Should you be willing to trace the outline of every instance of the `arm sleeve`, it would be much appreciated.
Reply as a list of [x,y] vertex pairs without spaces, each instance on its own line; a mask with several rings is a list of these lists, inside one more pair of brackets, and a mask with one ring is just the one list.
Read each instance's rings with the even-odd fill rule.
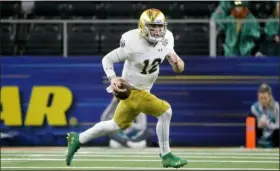
[[[171,53],[175,53],[174,46],[174,37],[172,33],[170,33],[170,35],[168,37],[168,42],[167,46],[168,50],[168,54]],[[169,60],[168,55],[166,55],[166,60],[167,58],[169,62]]]
[[268,126],[268,128],[275,130],[273,129],[279,129],[280,120],[279,119],[279,105],[278,101],[275,105],[275,122],[274,123],[270,122]]
[[171,34],[170,39],[170,43],[168,49],[169,47],[170,52],[175,52],[174,47],[174,37],[172,33]]
[[120,47],[116,49],[115,49],[109,53],[105,56],[103,57],[102,62],[103,68],[108,78],[109,78],[116,75],[115,73],[113,64],[116,63],[122,62],[123,61],[128,60],[129,56],[131,56],[131,51],[128,46],[125,46],[125,40],[122,38],[120,42]]

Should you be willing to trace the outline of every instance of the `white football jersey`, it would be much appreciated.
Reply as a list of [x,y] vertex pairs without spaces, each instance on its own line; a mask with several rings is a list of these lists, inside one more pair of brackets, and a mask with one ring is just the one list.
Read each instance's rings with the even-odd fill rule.
[[122,77],[132,85],[138,89],[150,91],[152,87],[158,76],[160,70],[159,66],[163,61],[168,53],[174,52],[174,38],[172,33],[168,29],[166,32],[165,38],[160,42],[153,46],[149,44],[141,35],[139,29],[135,29],[127,32],[123,34],[120,43],[120,47],[117,52],[117,55],[120,61],[125,61],[123,70]]

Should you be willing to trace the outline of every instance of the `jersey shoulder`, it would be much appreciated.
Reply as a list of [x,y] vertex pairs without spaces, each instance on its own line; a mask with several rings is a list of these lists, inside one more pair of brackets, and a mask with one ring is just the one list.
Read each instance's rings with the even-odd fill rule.
[[140,30],[138,29],[133,29],[128,31],[123,34],[122,33],[121,44],[120,42],[121,47],[128,49],[132,52],[135,52],[139,51],[139,47],[141,50],[140,46],[141,48],[143,44],[141,37],[142,39],[140,32]]
[[169,49],[173,49],[174,47],[174,39],[173,34],[170,30],[166,30],[166,32],[164,40],[163,39],[162,43],[165,47]]
[[140,30],[138,29],[132,29],[134,30],[130,30],[122,34],[122,39],[129,42],[133,42],[139,40],[141,38],[140,35]]
[[173,33],[169,30],[167,28],[166,33],[166,38],[170,40],[174,40],[174,38]]

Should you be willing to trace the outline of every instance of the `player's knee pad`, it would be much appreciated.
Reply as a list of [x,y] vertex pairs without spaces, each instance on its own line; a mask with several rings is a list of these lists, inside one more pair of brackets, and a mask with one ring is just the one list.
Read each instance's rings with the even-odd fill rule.
[[157,118],[160,118],[169,119],[170,120],[172,116],[172,109],[170,108],[166,110],[162,115]]
[[166,111],[171,108],[171,106],[167,101],[163,100],[162,101],[162,106],[163,104],[162,108],[166,110],[164,111]]
[[166,101],[164,101],[165,104],[168,109],[171,109],[171,105]]

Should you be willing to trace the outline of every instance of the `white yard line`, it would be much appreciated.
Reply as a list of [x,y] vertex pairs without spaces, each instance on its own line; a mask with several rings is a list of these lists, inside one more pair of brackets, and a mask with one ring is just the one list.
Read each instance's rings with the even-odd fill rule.
[[25,163],[30,161],[2,161],[1,159],[1,163]]
[[[279,163],[279,161],[266,161],[260,160],[256,161],[256,160],[251,161],[247,160],[188,160],[189,162],[196,163],[206,163],[204,162],[211,163]],[[75,161],[86,162],[90,161],[92,162],[96,161],[113,162],[113,161],[116,162],[159,162],[162,160],[144,160],[122,159],[124,160],[118,159],[119,160],[113,159],[75,159]],[[1,161],[65,161],[65,159],[61,158],[60,159],[48,158],[43,158],[45,159],[39,158],[2,158]]]
[[[172,151],[176,151],[178,152],[183,151],[200,152],[198,151],[213,152],[248,152],[252,153],[263,152],[277,152],[280,150],[276,148],[270,148],[266,149],[262,148],[249,149],[245,148],[200,148],[184,148],[172,147]],[[159,151],[159,148],[155,147],[155,148],[133,149],[127,148],[122,148],[114,149],[106,147],[82,147],[81,150],[84,151],[127,151],[154,152]],[[1,151],[5,152],[6,151],[64,151],[66,147],[67,146],[63,147],[10,147],[12,148],[1,147]]]
[[[90,158],[98,157],[115,158],[159,158],[159,156],[157,155],[124,155],[106,154],[77,154],[76,157],[81,157],[81,158],[85,157]],[[12,157],[41,157],[45,158],[52,157],[65,157],[65,154],[3,154],[2,153],[1,158]],[[248,159],[248,157],[244,156],[203,156],[183,155],[179,156],[181,157],[185,157],[189,159],[191,158],[198,159],[196,158],[202,159],[200,158],[207,159],[222,159],[226,158],[231,159]],[[265,157],[254,156],[250,156],[250,159],[254,159],[271,160],[279,160],[279,157],[271,157],[263,156]]]
[[[172,148],[172,151],[180,152],[181,151],[200,152],[200,151],[209,152],[218,152],[235,153],[244,152],[251,153],[255,153],[264,152],[262,153],[278,152],[277,149],[253,149],[239,148],[230,150],[212,149],[203,149],[205,148],[197,149],[193,150],[195,149],[181,148],[183,149]],[[108,151],[114,151],[127,152],[131,151],[142,152],[155,152],[159,151],[159,148],[151,148],[153,149],[147,148],[140,149],[122,148],[116,148],[118,149],[110,148],[87,148],[81,147],[80,151],[101,151],[99,152]],[[68,147],[54,148],[35,148],[37,147],[31,148],[12,148],[6,149],[1,147],[1,151],[6,152],[15,151],[13,152],[24,151],[34,151],[34,152],[38,151],[55,152],[59,151],[63,151]]]
[[[250,156],[278,156],[279,158],[279,153],[260,153],[262,152],[257,153],[253,153],[235,152],[229,152],[231,153],[223,152],[187,152],[180,151],[182,152],[174,152],[174,154],[183,155],[215,155],[213,156],[222,155],[227,155]],[[153,152],[148,152],[142,151],[144,152],[134,151],[128,151],[126,152],[122,151],[118,151],[110,150],[108,151],[78,151],[77,154],[102,154],[106,153],[117,154],[135,154],[144,155],[142,154],[152,155],[159,154],[159,151]],[[4,154],[62,154],[66,152],[64,151],[17,151],[19,152],[13,151],[1,151],[1,155]]]
[[[76,169],[83,170],[89,170],[89,169],[93,170],[94,169],[112,170],[174,170],[174,168],[167,168],[157,167],[159,168],[151,167],[26,167],[22,166],[24,167],[1,167],[1,169],[12,169],[23,170],[38,169],[42,170],[57,169],[78,170]],[[180,170],[278,170],[280,169],[262,168],[180,168]]]
[[[207,151],[250,151],[254,152],[263,151],[279,151],[279,149],[277,148],[261,148],[249,149],[242,147],[239,148],[235,147],[231,148],[217,147],[213,148],[209,147],[210,148],[198,147],[173,147],[172,150],[175,151],[187,150],[188,151],[202,151],[200,150]],[[64,150],[66,146],[64,147],[1,147],[1,150],[9,150],[7,151],[14,150],[44,150],[42,151],[49,150]],[[85,150],[98,150],[102,151],[107,150],[114,150],[129,151],[132,150],[128,148],[118,149],[113,149],[106,147],[87,147],[85,146],[81,148]],[[140,149],[136,149],[134,150],[145,151],[158,151],[158,147],[147,147],[149,148]]]

